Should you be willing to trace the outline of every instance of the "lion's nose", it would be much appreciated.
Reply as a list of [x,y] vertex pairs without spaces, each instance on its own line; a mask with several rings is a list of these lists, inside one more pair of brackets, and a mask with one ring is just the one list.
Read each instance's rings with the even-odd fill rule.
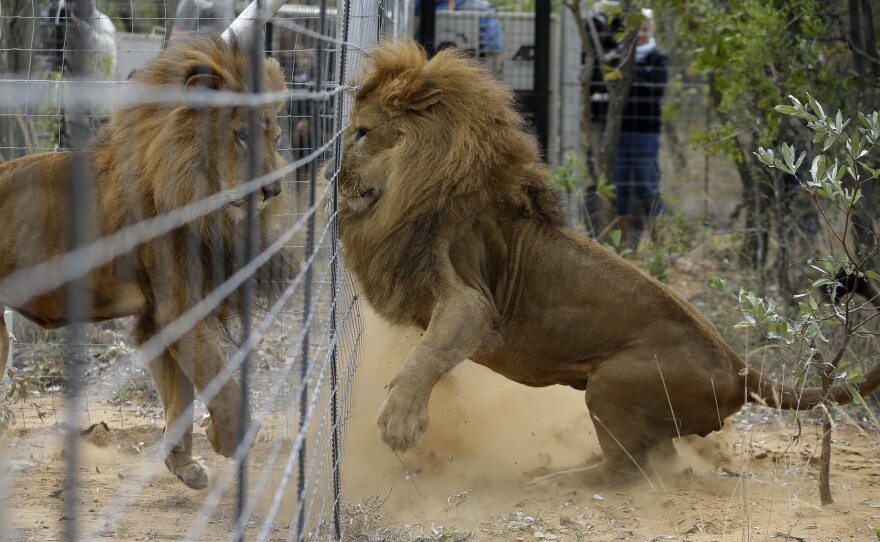
[[281,190],[281,186],[280,182],[274,182],[262,188],[262,192],[264,200],[268,200],[280,194]]

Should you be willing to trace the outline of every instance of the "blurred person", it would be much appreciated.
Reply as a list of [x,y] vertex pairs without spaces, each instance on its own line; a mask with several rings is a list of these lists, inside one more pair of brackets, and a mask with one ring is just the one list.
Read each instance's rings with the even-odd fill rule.
[[236,16],[234,5],[234,0],[181,0],[178,5],[171,31],[170,37],[172,38],[190,33],[199,33],[222,32],[232,23]]
[[95,0],[68,0],[72,34],[68,35],[66,49],[72,53],[69,57],[71,73],[78,78],[95,81],[105,81],[112,80],[117,59],[116,29],[109,17],[97,9]]
[[[66,30],[63,42],[63,53],[62,75],[71,80],[79,82],[102,82],[114,80],[117,56],[116,29],[110,18],[96,8],[96,0],[69,0],[59,2],[55,14],[56,24]],[[71,90],[66,90],[63,121],[58,144],[62,148],[80,149],[85,147],[91,137],[108,117],[109,112],[80,100],[75,100]]]
[[[653,218],[663,213],[665,209],[660,183],[660,166],[659,161],[662,101],[668,81],[668,56],[657,46],[654,36],[654,19],[651,10],[643,9],[644,20],[640,26],[634,52],[635,61],[631,90],[624,110],[613,180],[616,196],[615,201],[620,227],[631,247],[637,246],[642,232]],[[605,62],[614,65],[620,61],[619,48],[606,54]]]
[[[495,15],[479,16],[478,55],[484,62],[491,73],[498,75],[501,69],[502,56],[504,49],[504,42],[503,29],[500,19]],[[476,11],[495,14],[496,12],[491,0],[438,0],[437,5],[437,11]]]
[[[478,46],[475,51],[478,57],[482,59],[489,71],[496,75],[500,75],[503,57],[504,45],[503,27],[491,0],[437,0],[436,5],[436,11],[473,11],[484,12],[490,15],[479,16],[479,27]],[[415,0],[415,13],[418,18],[421,8],[421,0]],[[456,45],[452,43],[438,44],[438,48]]]

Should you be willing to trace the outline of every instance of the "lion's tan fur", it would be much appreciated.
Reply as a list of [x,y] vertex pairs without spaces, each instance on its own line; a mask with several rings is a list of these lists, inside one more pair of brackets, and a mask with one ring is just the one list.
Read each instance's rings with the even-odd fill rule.
[[[541,162],[535,139],[524,131],[521,118],[512,107],[512,93],[471,60],[449,49],[427,61],[423,51],[412,42],[387,42],[371,53],[355,102],[340,169],[340,232],[344,256],[369,302],[386,320],[419,325],[426,330],[395,376],[379,415],[380,436],[396,451],[415,446],[427,428],[427,403],[436,380],[466,358],[531,387],[561,384],[583,390],[605,456],[602,465],[545,478],[544,483],[572,480],[593,485],[629,479],[646,470],[645,461],[652,450],[669,453],[674,436],[711,433],[746,401],[760,400],[784,408],[811,408],[823,400],[820,388],[794,389],[768,379],[747,366],[695,309],[660,283],[596,243],[562,228],[557,200],[548,185],[549,169]],[[880,369],[875,368],[858,388],[863,393],[880,385]],[[836,401],[850,400],[843,386],[831,390]]]
[[[88,242],[202,200],[222,197],[248,180],[245,136],[249,109],[242,107],[190,107],[178,104],[145,104],[122,108],[94,139],[92,150],[79,154],[67,152],[31,155],[0,165],[0,212],[5,225],[0,236],[0,303],[9,305],[35,322],[50,328],[66,324],[71,316],[92,322],[135,315],[134,337],[141,344],[188,311],[245,264],[245,198],[227,198],[220,209],[143,244],[86,275],[88,306],[68,308],[66,285],[24,300],[11,288],[3,289],[3,277],[64,254],[70,246],[71,217],[68,178],[78,171],[84,175],[81,212]],[[217,451],[228,456],[235,450],[241,405],[240,392],[225,363],[225,357],[217,343],[223,320],[242,308],[241,287],[149,364],[165,407],[167,426],[186,413],[193,399],[193,386],[202,391],[213,378],[224,384],[217,397],[207,402],[212,421],[208,429],[209,440]],[[134,80],[160,94],[164,90],[203,92],[246,92],[249,60],[244,44],[215,36],[178,40],[145,67]],[[284,203],[281,178],[255,193],[259,215],[258,254],[278,238],[278,214]],[[268,302],[278,295],[283,280],[295,272],[291,253],[283,248],[255,273],[257,301]],[[172,444],[166,465],[190,487],[206,486],[206,474],[190,455],[192,435],[191,422],[180,439]],[[263,174],[270,173],[286,165],[276,149],[280,130],[276,119],[280,103],[262,105],[261,141]],[[284,89],[283,71],[275,60],[265,60],[263,89],[276,92]],[[0,326],[0,350],[5,349],[9,336]]]

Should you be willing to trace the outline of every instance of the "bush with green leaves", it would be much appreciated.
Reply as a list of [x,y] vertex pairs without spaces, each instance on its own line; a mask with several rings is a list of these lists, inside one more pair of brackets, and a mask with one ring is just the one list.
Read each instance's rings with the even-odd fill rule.
[[[807,154],[786,143],[777,151],[760,147],[755,154],[761,163],[796,177],[815,204],[831,240],[829,254],[817,255],[801,263],[815,276],[807,290],[795,295],[798,309],[786,311],[786,305],[743,289],[733,292],[725,280],[716,276],[709,280],[712,286],[733,295],[740,304],[743,319],[739,326],[759,331],[768,341],[782,348],[802,369],[798,385],[817,381],[826,393],[834,384],[852,384],[863,379],[860,367],[865,360],[853,359],[855,342],[872,340],[871,325],[880,313],[880,291],[872,285],[880,276],[867,266],[879,247],[860,252],[854,248],[852,218],[868,184],[876,182],[880,170],[873,167],[880,158],[877,146],[880,141],[880,113],[858,114],[858,121],[853,123],[838,111],[836,115],[828,115],[816,100],[808,94],[806,104],[791,96],[792,105],[777,106],[775,111],[803,120],[812,132],[816,154],[806,172],[801,171]],[[831,434],[836,406],[829,396],[824,405],[825,411],[820,478],[820,494],[823,504],[832,502],[829,483]]]
[[[14,410],[14,405],[18,403],[22,403],[31,397],[31,393],[35,391],[36,387],[32,381],[31,377],[20,375],[12,368],[7,368],[7,374],[10,380],[9,387],[0,397],[0,438],[4,435],[10,426],[17,424],[17,417]],[[34,408],[37,416],[41,421],[45,418],[47,414],[38,403],[31,402],[31,407]]]

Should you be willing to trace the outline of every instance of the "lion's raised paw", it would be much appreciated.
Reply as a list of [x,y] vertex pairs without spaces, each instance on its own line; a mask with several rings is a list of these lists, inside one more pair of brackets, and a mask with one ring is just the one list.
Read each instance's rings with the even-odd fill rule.
[[406,393],[399,392],[393,388],[380,409],[378,420],[380,438],[395,452],[403,452],[415,446],[421,439],[427,430],[428,424],[428,412],[427,403],[423,398]]

